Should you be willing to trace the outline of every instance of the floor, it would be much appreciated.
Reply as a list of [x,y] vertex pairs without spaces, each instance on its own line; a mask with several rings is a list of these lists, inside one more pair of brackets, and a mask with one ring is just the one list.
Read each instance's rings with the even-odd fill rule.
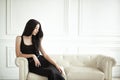
[[120,78],[114,78],[111,80],[120,80]]
[[[111,80],[120,80],[120,78],[114,78]],[[8,80],[8,79],[0,79],[1,80]],[[14,79],[10,79],[9,80],[13,80]],[[15,78],[14,80],[16,80]]]

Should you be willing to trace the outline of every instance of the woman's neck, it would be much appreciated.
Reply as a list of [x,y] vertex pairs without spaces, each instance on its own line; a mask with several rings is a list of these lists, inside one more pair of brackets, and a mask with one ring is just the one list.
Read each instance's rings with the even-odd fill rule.
[[32,38],[32,35],[28,36],[24,36],[25,38],[30,39]]

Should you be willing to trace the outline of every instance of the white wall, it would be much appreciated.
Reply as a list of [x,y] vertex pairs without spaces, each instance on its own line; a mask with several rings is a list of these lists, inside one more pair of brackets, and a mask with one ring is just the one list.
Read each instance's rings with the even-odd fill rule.
[[27,21],[32,18],[39,20],[41,22],[44,33],[43,45],[45,49],[48,54],[100,54],[107,55],[111,56],[115,58],[117,62],[117,64],[113,69],[113,76],[116,77],[120,77],[120,46],[120,0],[0,0],[0,55],[1,53],[0,60],[0,79],[18,79],[18,69],[15,64],[14,62],[15,58],[15,37],[22,34],[24,27]]

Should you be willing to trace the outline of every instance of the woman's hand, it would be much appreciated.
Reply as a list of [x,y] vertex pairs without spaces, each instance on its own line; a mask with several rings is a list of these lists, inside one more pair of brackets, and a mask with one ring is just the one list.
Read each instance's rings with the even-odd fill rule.
[[56,65],[57,70],[62,74],[62,70],[59,65]]
[[37,55],[33,55],[33,59],[35,63],[36,68],[37,67],[41,66],[41,64],[37,57],[35,56]]

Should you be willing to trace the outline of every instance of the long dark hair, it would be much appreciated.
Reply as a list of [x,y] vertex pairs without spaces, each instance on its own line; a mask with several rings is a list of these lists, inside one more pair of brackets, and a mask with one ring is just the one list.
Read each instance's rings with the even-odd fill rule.
[[33,34],[32,37],[32,43],[37,51],[38,51],[38,50],[40,46],[38,46],[42,43],[40,43],[40,39],[43,37],[43,33],[40,22],[34,19],[30,19],[26,24],[25,28],[23,32],[22,36],[30,36],[38,23],[40,27],[39,26],[39,30],[38,33],[34,36]]

